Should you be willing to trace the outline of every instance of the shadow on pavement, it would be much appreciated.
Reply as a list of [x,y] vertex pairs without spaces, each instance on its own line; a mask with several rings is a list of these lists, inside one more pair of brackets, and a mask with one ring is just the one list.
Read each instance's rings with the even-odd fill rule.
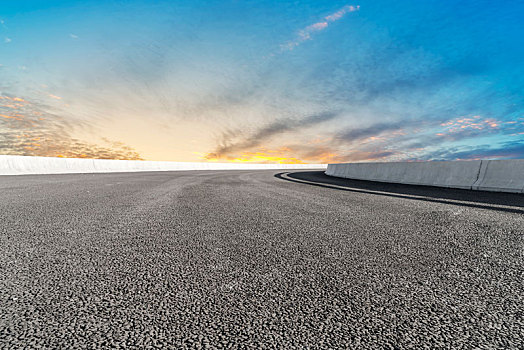
[[359,180],[346,179],[328,176],[322,171],[298,171],[296,172],[282,172],[273,176],[283,180],[321,187],[344,191],[363,193],[400,198],[426,201],[485,209],[508,212],[513,213],[524,214],[524,194],[504,193],[445,188],[426,186],[411,185],[387,183]]

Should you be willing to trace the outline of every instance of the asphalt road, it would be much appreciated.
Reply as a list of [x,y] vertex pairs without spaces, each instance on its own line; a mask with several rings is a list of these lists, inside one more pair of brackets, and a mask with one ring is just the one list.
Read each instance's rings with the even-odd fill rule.
[[250,348],[313,349],[368,348],[523,349],[524,341],[524,196],[374,183],[328,178],[320,172],[236,171],[185,172],[19,176],[0,176],[0,348],[7,348]]

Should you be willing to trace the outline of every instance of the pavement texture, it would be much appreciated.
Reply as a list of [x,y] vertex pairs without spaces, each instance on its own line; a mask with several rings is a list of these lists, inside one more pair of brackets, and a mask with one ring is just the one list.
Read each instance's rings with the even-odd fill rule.
[[524,195],[385,184],[329,178],[320,171],[189,171],[183,172],[9,176],[0,177],[0,349],[119,348],[143,348],[348,349],[522,349],[524,345]]

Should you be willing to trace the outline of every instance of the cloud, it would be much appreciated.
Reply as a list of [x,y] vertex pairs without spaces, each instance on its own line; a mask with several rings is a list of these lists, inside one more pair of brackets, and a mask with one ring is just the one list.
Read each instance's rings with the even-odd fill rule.
[[297,157],[305,162],[310,163],[331,163],[342,162],[346,160],[346,158],[340,154],[340,150],[331,148],[329,144],[331,140],[315,140],[315,142],[307,144],[295,144],[286,146],[286,148],[290,150],[289,154]]
[[435,135],[448,140],[455,140],[469,138],[481,135],[487,135],[495,133],[504,133],[508,130],[514,130],[519,125],[513,125],[513,123],[507,124],[506,122],[497,120],[493,118],[484,118],[478,115],[476,116],[454,118],[439,125],[443,128]]
[[235,156],[228,156],[221,158],[207,158],[207,156],[202,158],[208,161],[218,161],[222,159],[226,159],[231,162],[242,162],[265,163],[297,164],[303,164],[303,161],[293,156],[287,155],[292,151],[286,147],[281,147],[283,148],[273,150],[265,148],[261,148],[255,151],[242,151],[239,155]]
[[220,161],[243,162],[272,163],[291,163],[295,164],[312,163],[326,163],[341,162],[347,159],[338,154],[332,149],[325,145],[315,144],[292,144],[273,149],[261,146],[256,147],[251,150],[238,151],[231,154],[223,154],[217,158],[210,158],[210,154],[204,154],[201,159],[207,161]]
[[345,161],[350,162],[376,161],[381,161],[386,160],[390,157],[397,154],[396,152],[388,150],[371,151],[355,150],[348,153],[344,155]]
[[[82,51],[64,53],[64,59],[56,60],[45,52],[35,53],[40,61],[30,66],[31,74],[15,71],[13,78],[0,81],[1,89],[17,90],[22,96],[40,96],[50,105],[68,108],[67,115],[59,113],[64,123],[76,117],[94,125],[125,125],[128,130],[147,123],[152,134],[162,134],[167,128],[175,136],[167,140],[152,136],[150,149],[180,149],[186,146],[185,137],[200,140],[186,152],[199,151],[211,159],[252,159],[256,157],[296,159],[304,162],[325,160],[334,161],[398,160],[416,158],[439,157],[438,152],[466,152],[460,146],[504,140],[522,138],[524,128],[516,119],[522,115],[522,74],[514,73],[519,52],[498,49],[514,47],[515,38],[501,35],[500,25],[476,7],[462,6],[466,22],[453,19],[454,12],[442,6],[414,3],[409,6],[367,3],[365,17],[354,13],[359,7],[346,6],[311,16],[314,7],[305,5],[300,10],[283,2],[270,9],[276,15],[267,21],[267,11],[251,11],[239,17],[239,11],[228,11],[235,19],[229,26],[217,20],[215,11],[181,16],[182,21],[156,16],[145,18],[138,25],[151,26],[146,35],[126,35],[136,33],[136,27],[128,28],[122,23],[122,37],[117,33],[100,36],[100,45],[82,48],[95,60],[76,61]],[[334,109],[346,112],[335,121],[309,128],[307,118],[285,118],[312,114]],[[6,100],[0,123],[22,123],[19,102]],[[48,91],[64,97],[70,106],[53,102],[45,91],[34,90],[44,82],[50,86]],[[299,52],[279,54],[273,43],[283,43],[282,51],[322,37]],[[12,68],[32,61],[22,54],[3,63],[16,62]],[[305,19],[290,36],[284,36],[290,26]],[[60,37],[72,40],[76,34],[56,30]],[[275,50],[271,59],[259,58],[272,46]],[[468,18],[477,18],[481,25],[469,25]],[[145,143],[129,135],[129,142]],[[478,28],[490,28],[488,37]],[[504,55],[509,53],[514,57],[508,62]],[[312,139],[327,140],[310,145]],[[74,125],[65,129],[71,136]],[[105,143],[104,147],[114,148],[112,143]],[[477,36],[478,42],[467,39]],[[24,39],[20,44],[31,45]]]
[[371,137],[377,137],[385,132],[392,131],[397,131],[401,130],[406,126],[406,122],[396,122],[394,123],[378,123],[368,127],[360,128],[353,128],[346,130],[340,132],[336,134],[335,139],[339,141],[350,142],[355,142],[359,140]]
[[[202,159],[216,161],[220,159],[230,161],[254,161],[255,159],[276,162],[280,160],[287,160],[292,162],[311,163],[326,163],[388,160],[392,157],[402,157],[402,152],[391,148],[387,138],[377,138],[380,134],[390,131],[392,140],[404,134],[401,123],[382,123],[360,129],[356,128],[334,133],[329,137],[314,139],[307,143],[283,143],[283,146],[270,151],[265,146],[275,136],[288,131],[299,132],[304,128],[336,118],[340,113],[326,113],[311,116],[307,118],[296,120],[284,119],[270,124],[258,130],[252,135],[245,136],[236,142],[229,140],[236,138],[244,133],[229,130],[223,134],[225,141],[212,152],[207,153]],[[366,140],[376,138],[375,141],[382,141],[379,145],[372,142],[367,144]],[[345,144],[354,144],[350,149],[341,146]]]
[[[515,137],[520,140],[519,136],[524,134],[524,117],[509,121],[505,121],[494,118],[489,118],[478,116],[465,116],[439,122],[435,120],[427,120],[403,121],[391,123],[380,123],[367,127],[345,130],[333,134],[333,140],[339,143],[339,148],[349,147],[350,151],[342,154],[344,161],[359,161],[369,159],[388,161],[419,160],[442,160],[523,157],[518,141],[501,142],[509,137]],[[491,140],[491,145],[480,145],[479,142],[484,142]],[[337,143],[331,143],[332,147]]]
[[436,129],[437,132],[433,135],[429,135],[424,141],[430,145],[432,140],[437,143],[460,141],[482,137],[492,137],[497,136],[506,138],[509,136],[518,136],[524,132],[524,118],[518,118],[517,120],[507,121],[499,120],[492,118],[485,118],[478,116],[472,117],[462,117],[454,119],[442,124],[441,127]]
[[462,160],[485,159],[524,159],[524,141],[511,141],[509,142],[504,142],[500,144],[492,145],[464,146],[458,146],[445,148],[429,153],[418,159],[425,160]]
[[309,147],[301,145],[283,147],[273,150],[269,150],[262,148],[256,151],[248,151],[242,152],[239,156],[222,158],[226,160],[236,162],[246,162],[244,161],[271,163],[292,163],[296,164],[309,163],[315,163],[322,164],[344,162],[378,161],[385,160],[397,153],[389,150],[368,151],[364,150],[353,150],[342,154],[328,147]]
[[208,153],[205,158],[208,159],[215,159],[226,158],[236,153],[240,153],[245,152],[255,147],[259,146],[265,141],[276,135],[291,131],[295,132],[305,128],[319,124],[330,120],[336,117],[339,113],[331,112],[323,112],[325,113],[315,114],[302,119],[291,119],[289,118],[277,120],[264,127],[261,128],[251,135],[244,137],[237,141],[238,136],[243,136],[246,132],[228,130],[222,133],[219,139],[219,146],[213,151]]
[[347,5],[339,10],[325,17],[320,21],[312,24],[299,31],[296,38],[293,40],[281,45],[281,51],[292,50],[299,45],[307,40],[311,40],[314,33],[319,32],[325,29],[329,26],[329,23],[339,20],[344,17],[348,13],[357,11],[361,8],[358,6]]
[[31,102],[27,99],[5,95],[0,95],[0,154],[35,156],[46,156],[80,158],[117,159],[131,159],[135,160],[142,159],[135,150],[122,143],[104,140],[100,143],[86,142],[73,137],[74,129],[85,126],[79,121],[70,121],[63,117],[52,112],[50,107],[38,102]]
[[74,39],[78,39],[79,37],[76,35],[71,33],[70,35],[69,33],[70,38]]
[[8,43],[12,42],[12,39],[8,37],[5,37],[4,39],[4,43]]

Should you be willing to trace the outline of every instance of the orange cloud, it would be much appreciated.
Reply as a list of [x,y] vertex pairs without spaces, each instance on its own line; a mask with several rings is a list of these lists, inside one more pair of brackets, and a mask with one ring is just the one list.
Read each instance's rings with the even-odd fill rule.
[[74,158],[80,157],[104,159],[124,159],[137,160],[142,159],[136,151],[122,143],[107,140],[99,144],[85,142],[72,137],[75,127],[84,127],[80,122],[73,123],[53,111],[50,106],[46,106],[41,103],[35,104],[27,100],[17,97],[13,98],[8,96],[0,95],[0,100],[11,101],[18,104],[15,115],[10,106],[0,105],[0,154],[36,156],[60,156]]
[[332,151],[325,151],[321,150],[320,152],[315,155],[314,159],[310,159],[316,163],[326,164],[329,163],[334,163],[342,161],[344,159],[340,155]]
[[293,157],[289,158],[282,156],[276,156],[272,155],[262,152],[244,152],[240,157],[234,158],[229,161],[234,162],[245,162],[264,163],[268,163],[291,164],[304,164],[304,162],[298,159]]
[[0,100],[5,100],[13,102],[12,104],[4,105],[1,106],[5,107],[16,108],[11,106],[23,107],[25,103],[26,105],[27,103],[27,101],[23,99],[18,97],[0,96]]
[[275,149],[268,149],[263,147],[256,150],[243,150],[236,154],[225,154],[209,153],[200,157],[202,160],[215,162],[219,161],[234,162],[270,163],[291,164],[324,163],[343,162],[346,158],[331,149],[327,147],[320,147],[314,144],[304,144],[302,145],[286,146]]
[[292,164],[304,164],[305,162],[295,157],[287,155],[292,150],[287,147],[282,147],[273,151],[262,147],[259,151],[243,151],[238,155],[219,155],[215,153],[211,153],[204,155],[201,159],[208,161],[214,162],[218,161],[237,162],[260,163],[269,163]]
[[0,117],[7,119],[10,119],[21,120],[20,115],[11,116],[11,115],[0,114]]
[[475,116],[471,117],[464,117],[458,118],[439,124],[445,128],[444,132],[437,133],[438,136],[444,136],[447,134],[451,134],[470,129],[471,130],[496,129],[500,126],[501,122],[491,118],[482,120],[480,116]]

